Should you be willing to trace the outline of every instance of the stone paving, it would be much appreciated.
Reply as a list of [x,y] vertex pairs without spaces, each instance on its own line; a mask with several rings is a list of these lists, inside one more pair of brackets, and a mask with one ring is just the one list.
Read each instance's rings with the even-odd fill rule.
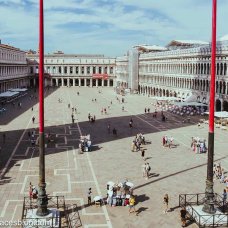
[[[204,192],[205,186],[207,154],[195,154],[190,150],[191,136],[197,136],[207,139],[208,125],[197,126],[197,118],[192,118],[190,123],[183,123],[183,118],[166,112],[168,122],[162,122],[160,117],[152,119],[152,114],[144,114],[144,108],[149,106],[152,113],[154,107],[150,104],[155,101],[148,97],[140,95],[128,95],[124,97],[127,102],[120,104],[116,99],[116,95],[112,88],[104,88],[100,94],[97,88],[60,88],[46,91],[45,106],[45,132],[52,134],[54,141],[46,145],[46,173],[47,193],[51,195],[64,195],[68,204],[76,203],[79,207],[79,211],[82,227],[111,227],[118,228],[151,227],[158,228],[181,227],[179,218],[178,197],[179,193],[197,193]],[[0,165],[0,221],[10,220],[14,221],[21,218],[22,211],[23,197],[28,195],[29,183],[38,184],[38,148],[33,149],[28,136],[28,131],[35,130],[38,136],[38,106],[36,98],[29,99],[29,95],[34,94],[33,90],[25,97],[21,98],[22,109],[8,105],[6,113],[0,116],[1,131],[6,133],[6,143],[0,135],[1,156]],[[137,197],[137,204],[138,216],[128,213],[128,207],[113,207],[105,206],[99,207],[87,205],[87,191],[91,186],[93,197],[99,195],[106,196],[106,182],[111,181],[118,182],[127,179],[134,183],[135,188],[134,193]],[[130,150],[133,137],[140,132],[144,133],[147,141],[152,143],[145,145],[147,162],[150,163],[152,175],[147,181],[142,176],[142,166],[144,162],[139,153]],[[227,132],[216,128],[215,141],[215,160],[220,162],[224,168],[228,171],[227,148]],[[79,136],[90,133],[94,150],[83,154],[78,153]],[[162,147],[162,138],[164,134],[174,137],[174,141],[177,147],[169,149]],[[170,197],[170,205],[171,211],[166,214],[163,213],[163,197],[167,192]],[[71,123],[71,108],[68,108],[68,104],[77,108],[76,120],[74,124]],[[107,128],[108,123],[117,129],[117,138],[107,132]],[[220,194],[225,186],[215,180],[215,191]],[[97,116],[94,124],[88,122],[88,113]],[[133,121],[133,129],[129,129],[128,124],[131,117]],[[107,107],[107,115],[101,113],[101,109]],[[34,125],[31,120],[34,115],[36,119]],[[191,224],[187,227],[197,227],[196,224]],[[57,102],[60,97],[64,101],[61,103]],[[95,97],[98,102],[91,102]],[[121,111],[123,106],[126,111]],[[33,105],[34,110],[30,111]]]

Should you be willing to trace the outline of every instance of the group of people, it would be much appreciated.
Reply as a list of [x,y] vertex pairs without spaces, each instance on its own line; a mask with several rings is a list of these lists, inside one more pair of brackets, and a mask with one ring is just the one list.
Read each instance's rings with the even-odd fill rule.
[[92,144],[89,133],[88,135],[84,136],[81,136],[80,138],[79,149],[79,153],[88,152],[88,151],[92,151]]
[[174,140],[172,136],[170,137],[169,137],[166,135],[162,137],[162,141],[163,147],[167,147],[171,149],[173,145],[173,140]]
[[89,112],[88,114],[88,118],[89,122],[94,123],[96,120],[96,116],[94,115],[92,116]]
[[148,113],[150,113],[150,108],[145,108],[144,110],[145,114]]
[[30,181],[29,190],[29,194],[30,200],[33,199],[37,199],[38,193],[38,191],[34,185],[33,186],[31,182]]
[[[133,212],[136,213],[135,206],[136,202],[136,198],[133,194],[133,185],[126,179],[127,180],[122,183],[116,184],[112,182],[108,182],[107,185],[107,197],[108,198],[104,199],[100,196],[94,196],[94,201],[95,205],[103,206],[101,205],[104,204],[104,203],[112,207],[120,206],[124,206],[129,207],[129,214]],[[88,198],[88,205],[92,205],[92,189],[91,186],[88,190],[87,194]],[[127,185],[130,184],[131,186]]]
[[141,145],[145,145],[145,137],[142,133],[138,133],[135,137],[133,141],[132,142],[132,147],[131,151],[133,152],[142,150],[141,149]]
[[206,141],[205,139],[201,139],[198,137],[192,137],[191,143],[191,147],[194,152],[197,153],[205,153],[207,152]]
[[35,128],[32,132],[28,131],[28,136],[31,143],[32,147],[34,147],[36,142],[35,133],[36,133],[35,130]]
[[143,176],[144,177],[147,179],[149,179],[151,168],[148,162],[146,163],[142,166]]

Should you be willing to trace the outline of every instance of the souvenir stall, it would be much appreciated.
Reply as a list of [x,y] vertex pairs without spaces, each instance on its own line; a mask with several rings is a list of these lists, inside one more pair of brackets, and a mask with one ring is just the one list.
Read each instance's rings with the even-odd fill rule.
[[128,206],[129,204],[130,195],[134,194],[133,193],[133,190],[134,184],[127,180],[123,182],[121,182],[117,184],[111,181],[110,180],[107,184],[107,204],[114,207],[117,206]]
[[90,138],[90,134],[89,134],[85,136],[80,136],[79,151],[79,153],[87,152],[92,150],[92,143]]

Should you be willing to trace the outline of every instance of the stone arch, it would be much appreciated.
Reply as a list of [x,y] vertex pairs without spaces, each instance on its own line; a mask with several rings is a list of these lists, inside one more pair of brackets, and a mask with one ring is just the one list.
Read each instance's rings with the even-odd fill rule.
[[73,79],[69,79],[69,85],[72,86],[73,86]]
[[159,94],[159,89],[157,87],[155,90],[155,95],[158,96]]
[[166,95],[165,90],[166,89],[163,89],[162,94],[162,96],[165,96]]
[[223,111],[228,111],[228,101],[226,100],[224,100],[223,103]]
[[203,97],[202,102],[203,103],[205,104],[206,102],[206,97]]
[[200,102],[200,96],[197,96],[197,102]]
[[62,80],[60,79],[58,79],[58,83],[57,86],[62,86]]
[[220,81],[219,84],[219,92],[221,95],[222,91],[222,81]]
[[223,63],[220,63],[220,75],[223,75]]
[[75,86],[79,86],[79,79],[75,79]]
[[218,98],[216,101],[216,111],[221,111],[221,102]]
[[206,91],[209,92],[209,80],[207,80],[206,83]]
[[217,65],[216,74],[219,75],[219,63],[217,63]]
[[222,94],[225,94],[226,92],[226,84],[224,80],[222,88]]
[[55,88],[57,86],[56,79],[52,79],[52,84]]

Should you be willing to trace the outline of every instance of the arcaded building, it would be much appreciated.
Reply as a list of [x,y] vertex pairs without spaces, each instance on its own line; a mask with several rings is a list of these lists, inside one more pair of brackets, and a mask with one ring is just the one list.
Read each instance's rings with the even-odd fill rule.
[[30,85],[30,76],[31,76],[30,72],[26,58],[26,53],[18,48],[3,44],[2,45],[0,41],[0,93],[7,91],[9,89],[27,87]]
[[[113,87],[115,82],[115,58],[111,58],[100,55],[89,55],[65,54],[59,51],[53,54],[48,54],[44,56],[45,85],[54,86],[87,86],[91,87],[95,86],[98,87],[102,86]],[[27,58],[33,63],[30,67],[33,72],[38,75],[39,54],[27,54]],[[37,79],[34,80],[34,84],[38,84]]]
[[[138,60],[132,60],[132,58],[129,54],[125,56],[116,58],[116,67],[117,85],[118,87],[129,88],[132,90],[138,90],[138,92],[149,96],[174,96],[179,97],[186,101],[197,101],[209,104],[210,75],[211,63],[211,49],[210,45],[204,42],[192,41],[182,41],[174,40],[165,47],[139,45],[133,48],[133,51],[137,53]],[[228,111],[228,72],[227,68],[228,60],[228,41],[217,41],[216,76],[216,111],[224,110]],[[135,81],[138,81],[137,86],[132,87],[131,81]],[[135,73],[132,73],[132,68],[135,68]]]

